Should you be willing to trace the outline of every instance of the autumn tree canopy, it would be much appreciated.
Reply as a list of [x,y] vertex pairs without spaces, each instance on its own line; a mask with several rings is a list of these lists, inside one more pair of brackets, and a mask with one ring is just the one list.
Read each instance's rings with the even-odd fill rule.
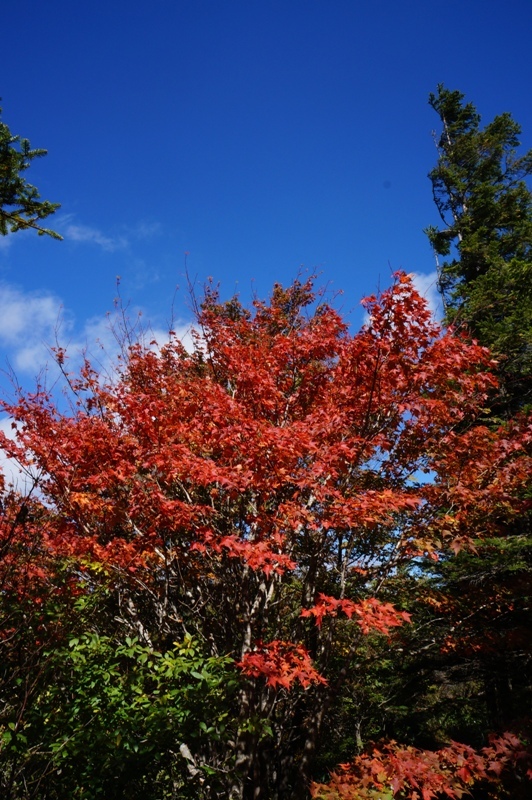
[[[244,800],[321,797],[430,798],[443,791],[452,799],[479,780],[497,787],[507,774],[520,781],[530,767],[523,741],[512,732],[473,752],[467,743],[436,752],[401,744],[373,745],[370,740],[391,734],[380,668],[403,652],[408,632],[419,623],[407,587],[423,575],[423,563],[474,550],[474,541],[490,536],[522,512],[530,466],[530,429],[518,421],[497,430],[477,423],[494,380],[488,350],[439,329],[406,274],[397,274],[392,288],[365,301],[369,321],[354,335],[338,312],[316,295],[311,280],[273,289],[270,299],[245,309],[236,297],[226,303],[208,286],[198,312],[194,350],[189,353],[175,337],[162,347],[133,345],[112,381],[85,364],[78,375],[69,371],[67,352],[55,351],[71,392],[69,410],[43,388],[3,405],[17,431],[13,442],[4,437],[3,449],[33,476],[34,490],[25,497],[5,486],[0,532],[2,620],[0,674],[2,740],[0,785],[5,798],[136,798],[202,798]],[[401,773],[389,769],[394,758],[406,764]]]

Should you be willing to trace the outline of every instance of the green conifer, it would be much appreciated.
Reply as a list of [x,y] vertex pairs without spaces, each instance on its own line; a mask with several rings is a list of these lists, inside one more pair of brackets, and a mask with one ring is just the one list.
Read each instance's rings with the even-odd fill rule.
[[439,85],[437,93],[430,95],[429,102],[440,118],[443,127],[437,143],[439,156],[437,165],[430,173],[434,199],[443,224],[442,228],[430,227],[426,232],[437,256],[446,259],[438,265],[440,289],[443,298],[447,322],[465,330],[489,348],[499,360],[498,376],[501,383],[500,395],[494,405],[495,412],[507,417],[532,402],[532,195],[525,180],[532,174],[532,150],[518,156],[520,127],[508,113],[501,114],[484,128],[480,126],[481,119],[472,103],[464,103],[464,95]]
[[37,188],[27,182],[23,174],[27,170],[34,159],[48,154],[45,149],[32,149],[29,141],[11,133],[9,127],[0,120],[0,235],[6,235],[11,232],[27,229],[35,229],[39,235],[48,235],[56,239],[63,239],[58,233],[42,226],[40,222],[58,209],[60,204],[41,200]]

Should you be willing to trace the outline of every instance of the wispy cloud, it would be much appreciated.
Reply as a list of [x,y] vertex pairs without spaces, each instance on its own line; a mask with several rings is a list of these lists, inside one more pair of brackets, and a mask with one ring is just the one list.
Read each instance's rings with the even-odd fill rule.
[[129,243],[128,238],[122,235],[118,236],[110,236],[106,235],[97,229],[86,225],[80,224],[68,223],[62,230],[62,234],[66,240],[96,245],[100,247],[104,250],[110,252],[126,248]]
[[159,235],[162,230],[162,225],[158,222],[140,222],[131,233],[135,238],[140,240],[152,238]]
[[64,214],[59,216],[56,221],[56,227],[61,233],[65,240],[73,242],[96,246],[107,252],[113,252],[129,248],[132,242],[150,239],[158,235],[161,231],[162,227],[158,221],[152,222],[142,221],[135,225],[122,228],[121,233],[112,233],[106,232],[97,227],[80,222],[76,219],[74,214]]

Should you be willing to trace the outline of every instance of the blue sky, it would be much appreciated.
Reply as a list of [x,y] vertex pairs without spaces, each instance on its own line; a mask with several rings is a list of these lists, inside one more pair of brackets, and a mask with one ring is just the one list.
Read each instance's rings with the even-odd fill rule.
[[425,291],[434,285],[434,261],[422,228],[439,222],[426,175],[437,159],[431,132],[439,122],[426,100],[440,81],[467,94],[487,122],[496,114],[509,110],[523,127],[523,146],[532,147],[530,32],[532,28],[532,0],[402,0],[150,0],[92,0],[88,3],[30,0],[22,6],[11,2],[2,9],[1,48],[4,80],[0,84],[4,122],[49,154],[26,173],[45,199],[61,202],[62,208],[49,223],[66,237],[62,243],[23,233],[0,240],[0,367],[10,363],[22,383],[29,386],[46,361],[46,349],[56,335],[73,350],[99,339],[112,350],[106,313],[113,310],[116,276],[121,275],[121,296],[134,315],[140,309],[156,331],[164,331],[172,313],[185,330],[191,319],[184,275],[186,251],[189,271],[200,289],[208,275],[221,282],[224,297],[238,291],[246,303],[255,292],[264,297],[274,281],[289,282],[303,269],[320,273],[320,282],[345,293],[336,302],[357,326],[362,320],[361,297],[389,284],[392,270],[416,272]]

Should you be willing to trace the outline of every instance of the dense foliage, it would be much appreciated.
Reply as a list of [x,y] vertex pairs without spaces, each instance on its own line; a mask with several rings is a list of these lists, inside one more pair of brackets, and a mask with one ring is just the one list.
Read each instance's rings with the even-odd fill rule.
[[[335,310],[315,297],[311,281],[274,287],[270,300],[245,309],[236,298],[224,303],[209,286],[198,313],[195,349],[189,353],[174,336],[163,348],[132,346],[113,381],[97,374],[89,363],[72,375],[65,351],[55,351],[71,391],[71,408],[64,410],[44,388],[3,407],[13,420],[15,439],[3,439],[3,448],[33,476],[34,490],[23,497],[6,486],[1,519],[0,787],[8,800],[122,797],[268,799],[322,797],[454,797],[476,783],[504,797],[504,784],[521,797],[530,765],[525,739],[503,730],[491,741],[472,741],[465,723],[463,745],[438,741],[465,721],[469,701],[449,692],[457,712],[453,722],[436,731],[402,705],[409,668],[419,677],[417,656],[427,644],[443,657],[455,646],[483,647],[481,617],[470,622],[426,567],[474,557],[475,545],[494,537],[523,514],[531,465],[529,425],[518,419],[498,427],[480,424],[493,379],[489,351],[437,327],[407,275],[398,274],[391,289],[366,301],[369,322],[354,336]],[[405,743],[370,744],[385,736]],[[431,612],[440,603],[437,625]]]

